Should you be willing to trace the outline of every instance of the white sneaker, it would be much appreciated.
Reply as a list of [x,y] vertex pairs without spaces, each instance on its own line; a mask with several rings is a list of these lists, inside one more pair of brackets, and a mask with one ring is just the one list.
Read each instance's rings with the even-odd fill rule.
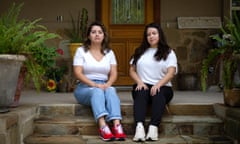
[[148,131],[148,133],[146,139],[147,140],[153,141],[157,141],[158,139],[158,127],[153,125],[150,125]]
[[135,137],[134,135],[133,141],[137,141],[137,142],[141,141],[145,141],[145,132],[144,127],[142,122],[138,122],[136,128],[135,133]]

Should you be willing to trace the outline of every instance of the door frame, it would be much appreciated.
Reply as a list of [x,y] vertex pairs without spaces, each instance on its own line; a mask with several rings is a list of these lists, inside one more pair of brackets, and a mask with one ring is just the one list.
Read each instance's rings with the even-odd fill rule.
[[[154,22],[160,24],[160,6],[161,0],[153,0],[153,16]],[[96,20],[98,21],[102,21],[101,17],[102,15],[102,11],[101,7],[102,3],[102,0],[95,0],[95,8],[96,12],[95,10]]]

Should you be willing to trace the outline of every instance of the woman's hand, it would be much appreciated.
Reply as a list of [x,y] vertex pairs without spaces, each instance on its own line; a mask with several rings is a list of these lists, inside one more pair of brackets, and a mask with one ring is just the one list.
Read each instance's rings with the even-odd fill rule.
[[146,90],[148,89],[147,85],[143,83],[138,83],[135,89],[136,91],[139,90],[143,89]]
[[176,72],[176,67],[171,66],[171,68],[170,66],[167,70],[167,74],[162,78],[164,79],[161,79],[158,83],[153,86],[152,87],[150,92],[151,96],[153,96],[157,94],[157,92],[160,92],[160,87],[165,85],[167,82],[171,81],[171,80],[174,76]]
[[103,90],[107,89],[107,88],[111,86],[106,83],[103,84],[95,84],[95,87],[99,88]]
[[152,86],[150,92],[151,96],[154,96],[158,93],[156,92],[160,92],[160,87],[156,86],[158,85],[153,85],[155,86]]
[[136,66],[134,65],[130,65],[130,69],[129,72],[131,77],[137,84],[136,88],[134,89],[137,90],[141,90],[142,89],[147,90],[148,89],[147,85],[142,82],[142,80],[141,80],[136,72]]

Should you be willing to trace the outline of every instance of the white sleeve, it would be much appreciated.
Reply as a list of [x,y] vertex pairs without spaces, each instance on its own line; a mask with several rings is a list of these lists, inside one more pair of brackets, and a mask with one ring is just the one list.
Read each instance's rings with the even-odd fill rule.
[[135,59],[131,58],[129,62],[130,65],[133,65],[133,60]]
[[170,53],[170,55],[169,53],[167,60],[168,58],[168,62],[167,67],[172,67],[170,66],[176,67],[176,73],[175,74],[179,73],[178,72],[177,58],[175,53],[172,49]]
[[117,65],[117,63],[115,55],[113,51],[111,51],[113,50],[109,51],[110,63],[112,65]]
[[74,56],[73,63],[74,66],[78,66],[81,65],[82,66],[84,62],[84,52],[85,54],[84,49],[83,47],[80,47],[78,48],[77,49]]

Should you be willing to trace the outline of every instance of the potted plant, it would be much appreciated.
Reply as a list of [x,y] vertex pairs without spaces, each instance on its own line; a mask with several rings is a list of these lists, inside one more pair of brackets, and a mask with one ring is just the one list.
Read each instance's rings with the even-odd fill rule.
[[71,24],[71,28],[65,29],[65,35],[69,38],[70,42],[69,46],[71,55],[71,57],[73,57],[75,53],[76,49],[77,48],[83,44],[84,38],[86,34],[88,21],[88,12],[86,8],[82,8],[81,13],[79,10],[76,21],[71,13],[70,12]]
[[[214,60],[216,63],[216,67],[220,67],[221,73],[220,78],[221,76],[222,81],[224,96],[224,101],[226,105],[235,106],[240,106],[240,86],[238,82],[236,80],[238,76],[239,79],[240,73],[240,20],[236,13],[233,13],[233,17],[232,19],[226,18],[226,25],[221,28],[221,35],[212,35],[211,38],[215,40],[221,45],[217,48],[212,49],[208,54],[208,55],[203,61],[201,72],[201,82],[202,90],[206,92],[207,85],[208,69]],[[232,100],[233,96],[235,101]],[[238,97],[234,97],[233,95],[237,96]]]
[[65,66],[57,66],[56,64],[56,66],[49,68],[46,73],[47,83],[46,87],[47,91],[52,92],[64,92],[66,91],[66,87],[62,87],[64,80],[64,76],[67,72],[67,67]]
[[[23,64],[12,62],[16,64],[10,70],[5,67],[10,67],[10,63],[8,62],[3,65],[0,70],[1,76],[4,72],[6,75],[1,77],[1,87],[0,94],[1,92],[0,101],[0,107],[8,107],[13,101],[17,84],[19,72],[21,67],[26,70],[26,80],[32,80],[35,87],[39,92],[43,81],[42,79],[44,75],[46,68],[53,64],[57,55],[56,48],[46,45],[46,41],[52,39],[57,38],[61,38],[56,34],[50,33],[45,26],[38,24],[41,19],[37,19],[32,21],[25,19],[19,19],[19,14],[24,3],[18,4],[13,3],[11,7],[6,12],[1,15],[0,20],[0,52],[1,62],[4,62],[6,57],[11,60],[15,57],[23,57],[22,60]],[[14,73],[15,76],[10,76],[10,73]],[[8,87],[10,83],[14,87]],[[15,73],[12,71],[16,70]],[[17,68],[15,67],[20,66]]]

